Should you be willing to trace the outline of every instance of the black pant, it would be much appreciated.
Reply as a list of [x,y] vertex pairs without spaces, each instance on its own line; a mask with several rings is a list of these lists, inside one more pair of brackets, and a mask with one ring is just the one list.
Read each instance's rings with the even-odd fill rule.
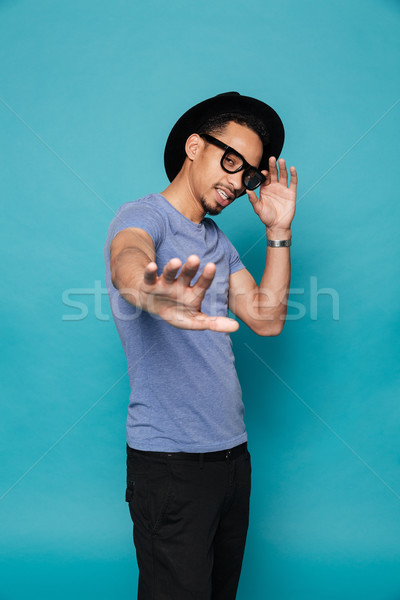
[[234,600],[236,596],[248,528],[251,479],[251,464],[247,444],[243,444],[215,460],[215,453],[192,455],[189,460],[184,460],[181,453],[138,452],[127,446],[127,483],[126,496],[133,524],[133,536],[139,570],[138,600]]

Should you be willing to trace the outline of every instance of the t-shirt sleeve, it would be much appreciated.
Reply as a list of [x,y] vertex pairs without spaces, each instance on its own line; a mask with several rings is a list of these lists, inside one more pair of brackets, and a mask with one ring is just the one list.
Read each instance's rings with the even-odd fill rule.
[[229,273],[230,275],[246,267],[242,262],[238,253],[234,246],[223,232],[219,229],[219,233],[224,241],[229,261]]
[[163,239],[165,234],[165,229],[164,218],[160,211],[149,202],[138,201],[134,201],[125,204],[120,207],[110,225],[109,232],[109,244],[117,233],[127,228],[134,227],[142,229],[148,233],[153,240],[156,249]]

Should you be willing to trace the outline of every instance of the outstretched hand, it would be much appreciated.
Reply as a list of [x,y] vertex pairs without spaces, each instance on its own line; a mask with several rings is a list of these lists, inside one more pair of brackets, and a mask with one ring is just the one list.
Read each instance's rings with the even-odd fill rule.
[[[260,198],[258,198],[254,191],[247,191],[248,196],[255,212],[268,229],[279,230],[289,230],[295,213],[297,185],[297,173],[295,167],[290,167],[290,185],[288,185],[288,173],[284,159],[279,159],[278,164],[274,156],[269,158],[269,171],[263,170],[262,172],[267,178],[260,188]],[[278,173],[278,167],[279,165],[280,175]]]
[[238,322],[231,318],[219,316],[210,316],[201,312],[201,304],[207,290],[213,281],[216,271],[215,263],[207,263],[198,279],[194,285],[190,285],[200,266],[200,258],[196,255],[190,255],[184,264],[179,275],[176,276],[183,262],[178,258],[173,258],[166,264],[161,275],[157,277],[157,266],[156,262],[151,262],[146,266],[142,282],[139,287],[140,305],[148,312],[159,315],[161,318],[177,328],[193,330],[210,330],[218,332],[232,332],[237,330],[239,326]]

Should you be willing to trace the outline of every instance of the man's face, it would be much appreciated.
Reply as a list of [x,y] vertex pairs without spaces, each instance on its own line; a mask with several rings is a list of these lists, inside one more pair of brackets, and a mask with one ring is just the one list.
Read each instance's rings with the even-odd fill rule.
[[[245,190],[242,182],[243,170],[236,173],[228,173],[221,168],[221,160],[224,150],[206,142],[200,138],[198,151],[192,165],[192,191],[201,204],[206,214],[217,215],[237,197]],[[214,137],[233,148],[243,156],[250,165],[258,167],[263,153],[263,146],[260,138],[254,131],[245,126],[230,121],[222,132],[214,133]]]

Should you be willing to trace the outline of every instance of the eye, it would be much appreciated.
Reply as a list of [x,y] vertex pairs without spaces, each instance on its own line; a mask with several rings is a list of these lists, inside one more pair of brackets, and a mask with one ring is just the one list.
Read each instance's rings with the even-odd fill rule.
[[234,172],[239,169],[240,169],[242,162],[236,155],[232,153],[229,153],[225,155],[224,160],[224,165],[229,171]]

